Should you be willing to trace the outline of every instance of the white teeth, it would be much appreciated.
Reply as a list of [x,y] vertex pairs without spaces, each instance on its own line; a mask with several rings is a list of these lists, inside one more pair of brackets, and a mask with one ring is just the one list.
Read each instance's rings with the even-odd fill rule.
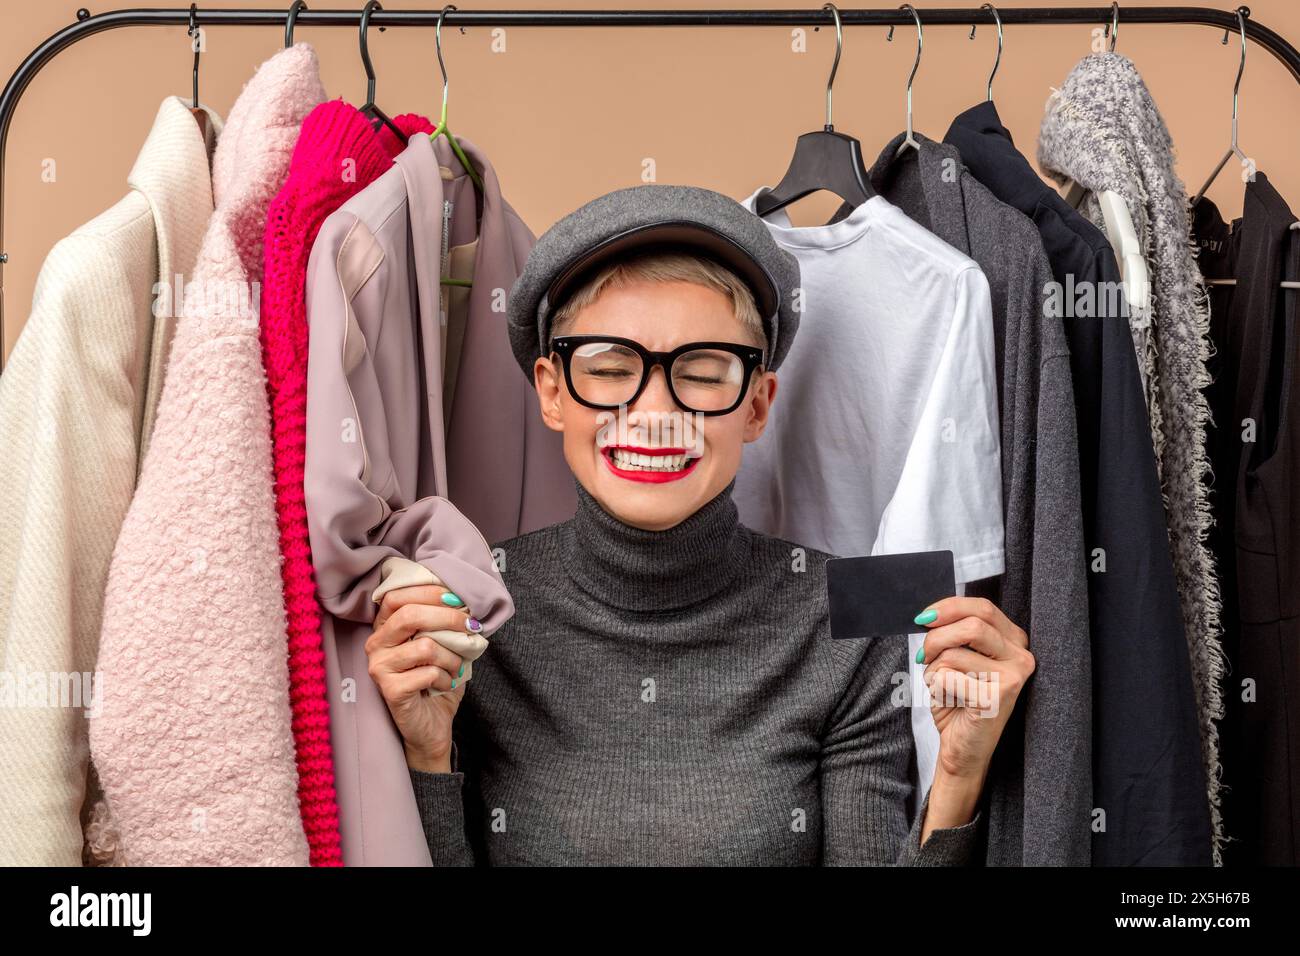
[[621,469],[636,471],[640,470],[651,471],[678,471],[684,468],[688,457],[684,454],[662,455],[652,455],[630,452],[619,449],[615,449],[610,453],[615,465]]

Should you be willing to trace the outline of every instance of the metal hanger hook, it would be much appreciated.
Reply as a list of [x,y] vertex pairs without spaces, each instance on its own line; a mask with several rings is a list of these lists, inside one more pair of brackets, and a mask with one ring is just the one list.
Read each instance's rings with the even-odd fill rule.
[[448,4],[442,8],[435,29],[436,52],[443,83],[442,116],[442,122],[446,123],[449,85],[448,75],[443,57],[441,42],[441,26],[448,11],[457,9],[456,5]]
[[827,132],[833,132],[832,117],[832,87],[841,57],[843,43],[842,24],[838,10],[833,3],[827,3],[822,7],[822,11],[829,10],[833,15],[836,31],[836,52],[826,90],[826,120],[824,128]]
[[1244,164],[1250,163],[1250,158],[1239,148],[1238,133],[1238,113],[1240,85],[1244,71],[1247,39],[1245,21],[1250,13],[1249,8],[1242,6],[1235,11],[1237,16],[1241,42],[1239,66],[1234,84],[1230,147],[1193,198],[1192,205],[1199,203],[1211,185],[1230,159],[1236,156]]
[[[991,13],[997,28],[998,47],[994,65],[988,79],[986,97],[986,101],[992,101],[992,84],[998,70],[1003,49],[1003,28],[999,13],[991,3],[983,3],[980,9]],[[969,39],[974,41],[976,34],[976,25],[972,23]]]
[[1119,6],[1118,2],[1112,2],[1111,9],[1112,16],[1111,21],[1107,28],[1107,32],[1110,41],[1108,50],[1113,53],[1115,50],[1119,25]]
[[1241,45],[1239,66],[1234,84],[1233,95],[1231,149],[1234,153],[1241,155],[1238,143],[1238,116],[1239,92],[1245,66],[1247,38],[1245,24],[1245,19],[1249,14],[1248,8],[1240,7],[1235,11],[1238,21]]
[[293,35],[295,23],[298,15],[301,11],[308,9],[307,4],[302,0],[294,0],[288,12],[286,20],[285,37],[285,48],[287,49],[293,45]]
[[[908,79],[906,92],[907,106],[907,142],[913,142],[913,121],[912,92],[913,84],[921,59],[923,47],[923,30],[921,20],[915,8],[909,4],[904,4],[898,9],[910,12],[915,22],[917,33],[917,52],[911,72]],[[891,24],[887,37],[887,41],[892,41],[894,29]]]
[[359,34],[360,50],[362,60],[367,79],[367,95],[366,106],[372,106],[375,102],[376,77],[368,49],[367,35],[370,18],[374,11],[383,9],[378,0],[368,0],[363,9],[360,20]]
[[191,107],[195,110],[199,109],[199,74],[200,56],[202,45],[202,37],[197,20],[197,5],[192,2],[189,12],[189,22],[187,33],[191,38],[191,43],[194,54],[192,77],[193,88],[192,93],[193,103]]

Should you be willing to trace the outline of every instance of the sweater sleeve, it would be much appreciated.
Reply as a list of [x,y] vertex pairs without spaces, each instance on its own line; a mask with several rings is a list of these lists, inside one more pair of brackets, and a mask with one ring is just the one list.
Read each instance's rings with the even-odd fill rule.
[[981,814],[978,810],[971,821],[960,826],[935,829],[923,845],[919,840],[928,811],[929,795],[928,790],[920,810],[914,821],[897,863],[906,866],[968,866],[974,862],[981,823]]
[[460,766],[458,747],[453,745],[452,764],[453,770],[447,774],[410,769],[410,774],[423,829],[433,866],[472,866],[476,863],[474,853],[466,835],[464,799],[466,773]]
[[823,865],[889,865],[926,866],[969,865],[974,859],[981,819],[979,812],[965,825],[935,830],[922,845],[920,837],[928,807],[928,792],[909,828],[907,802],[912,793],[911,766],[914,759],[908,702],[910,690],[906,639],[900,636],[858,641],[835,641],[833,650],[841,665],[851,668],[847,682],[823,733],[820,772],[823,821]]

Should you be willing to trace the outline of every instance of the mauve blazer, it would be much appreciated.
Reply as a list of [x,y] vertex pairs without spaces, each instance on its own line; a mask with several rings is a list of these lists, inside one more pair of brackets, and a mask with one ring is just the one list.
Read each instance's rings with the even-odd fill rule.
[[[327,218],[311,251],[307,280],[309,343],[305,488],[312,556],[321,604],[343,854],[346,865],[431,865],[399,733],[368,670],[364,646],[383,592],[409,584],[440,582],[461,596],[483,626],[480,635],[436,631],[432,636],[471,660],[485,651],[489,637],[515,610],[487,544],[570,517],[575,507],[572,476],[563,458],[560,436],[541,424],[535,394],[513,360],[505,328],[506,298],[535,239],[503,197],[493,168],[470,141],[458,140],[485,183],[481,197],[445,140],[416,133],[390,170]],[[443,275],[472,279],[472,288],[441,286]]]

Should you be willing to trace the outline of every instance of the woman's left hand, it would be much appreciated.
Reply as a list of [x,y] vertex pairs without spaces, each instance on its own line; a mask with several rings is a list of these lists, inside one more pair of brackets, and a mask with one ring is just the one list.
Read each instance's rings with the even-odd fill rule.
[[925,680],[931,691],[931,710],[941,740],[936,775],[945,775],[951,780],[982,783],[996,745],[1025,684],[1035,669],[1035,660],[1029,649],[1029,636],[988,599],[971,597],[950,597],[928,607],[937,614],[930,624],[918,662],[925,663]]

